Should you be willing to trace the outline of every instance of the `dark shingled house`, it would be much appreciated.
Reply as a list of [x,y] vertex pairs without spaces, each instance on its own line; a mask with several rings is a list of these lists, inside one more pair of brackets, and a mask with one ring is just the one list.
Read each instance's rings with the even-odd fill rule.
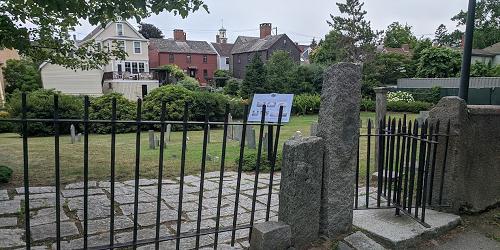
[[231,53],[232,68],[231,69],[234,77],[239,78],[244,78],[247,66],[255,54],[259,54],[264,63],[269,59],[274,52],[280,50],[287,51],[295,62],[299,63],[300,61],[301,49],[285,34],[271,35],[272,27],[271,23],[264,23],[260,25],[260,37],[255,37],[239,36],[234,43]]

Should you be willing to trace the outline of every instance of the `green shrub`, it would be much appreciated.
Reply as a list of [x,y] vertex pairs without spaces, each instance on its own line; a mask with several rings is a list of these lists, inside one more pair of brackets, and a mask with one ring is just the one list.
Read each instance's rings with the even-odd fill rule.
[[406,89],[403,91],[410,93],[411,93],[414,98],[415,101],[419,101],[432,103],[434,104],[438,103],[441,98],[441,88],[437,86],[432,88],[418,89]]
[[[53,119],[54,115],[53,102],[55,93],[59,95],[59,118],[64,119],[81,119],[83,115],[83,98],[75,96],[61,94],[53,90],[49,90],[39,89],[28,94],[27,99],[27,118],[48,119]],[[27,132],[28,132],[28,136],[45,136],[54,134],[54,129],[53,122],[34,122],[29,124]],[[10,97],[7,104],[12,117],[21,118],[22,116],[21,92],[15,92]],[[70,123],[60,123],[60,134],[69,134],[70,130]],[[22,135],[22,132],[20,124],[16,124],[16,131]],[[74,124],[77,129],[81,128],[79,124]]]
[[192,105],[190,109],[190,119],[197,121],[204,121],[206,116],[208,115],[210,121],[224,121],[225,107],[229,100],[225,95],[219,93],[209,92],[193,92],[193,100]]
[[416,101],[408,103],[409,102],[400,101],[396,101],[398,102],[388,102],[387,107],[388,111],[399,112],[404,112],[417,113],[421,111],[426,111],[431,109],[432,108],[432,104],[431,103]]
[[[257,152],[255,151],[253,152],[246,152],[243,158],[242,166],[242,170],[245,171],[254,171],[256,167],[257,161]],[[260,171],[265,172],[269,172],[271,169],[271,163],[268,159],[267,156],[267,152],[263,152],[261,155]],[[277,154],[275,166],[275,171],[277,171],[281,170],[282,158],[281,152]],[[238,156],[235,160],[236,165],[240,164],[239,163],[239,158]]]
[[13,170],[10,168],[9,167],[0,165],[0,183],[8,183],[10,180],[12,176]]
[[360,106],[361,111],[370,112],[374,112],[376,106],[375,101],[367,98],[363,98],[361,101]]
[[[130,101],[121,94],[117,93],[110,93],[97,98],[93,98],[91,102],[89,118],[93,120],[110,120],[112,117],[112,102],[113,98],[116,98],[116,108],[117,120],[136,120],[136,106],[135,102]],[[104,134],[111,133],[111,125],[109,124],[95,123],[91,125],[91,131],[100,134]],[[135,127],[130,125],[124,124],[116,124],[116,133],[125,133],[129,132],[134,131]]]
[[183,119],[184,107],[186,102],[191,103],[193,100],[193,92],[181,86],[173,85],[165,85],[151,91],[145,98],[143,104],[143,111],[144,113],[143,118],[147,120],[160,120],[162,104],[162,101],[166,102],[167,120],[180,121]]
[[[14,131],[14,127],[12,123],[8,122],[4,122],[0,121],[0,133],[7,133],[12,132]],[[10,114],[8,112],[4,111],[0,111],[0,119],[5,119],[10,118]]]
[[181,80],[176,83],[177,86],[181,86],[189,90],[194,91],[199,90],[199,82],[195,79],[191,77],[186,76],[185,78]]
[[408,103],[413,102],[415,101],[413,97],[410,93],[402,91],[397,91],[395,92],[388,92],[387,97],[388,102],[406,102]]
[[232,79],[229,79],[224,87],[224,94],[235,96],[237,96],[239,92],[241,83],[242,82],[234,78],[230,78]]
[[240,97],[235,97],[231,98],[230,96],[229,101],[231,114],[234,120],[235,119],[243,119],[245,107],[245,105],[247,105],[248,100],[245,100]]
[[321,98],[319,94],[302,94],[294,96],[294,98],[292,108],[293,113],[305,115],[306,114],[315,114],[319,112]]

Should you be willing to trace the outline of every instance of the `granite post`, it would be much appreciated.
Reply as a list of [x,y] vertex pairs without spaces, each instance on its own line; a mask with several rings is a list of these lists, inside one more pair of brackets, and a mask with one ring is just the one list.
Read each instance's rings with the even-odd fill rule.
[[255,129],[252,128],[252,126],[247,126],[246,135],[246,143],[248,148],[252,149],[256,149],[256,136]]
[[283,162],[281,172],[281,178],[279,202],[279,206],[278,219],[291,227],[293,244],[297,249],[301,249],[319,238],[321,195],[323,163],[324,151],[324,142],[322,138],[311,136],[313,137],[301,137],[286,141],[283,147]]
[[70,134],[71,144],[74,144],[76,139],[76,134],[75,127],[72,123],[70,126]]
[[166,133],[165,137],[168,142],[170,142],[171,138],[170,139],[171,129],[172,125],[171,124],[167,124],[166,129]]
[[[374,89],[376,96],[376,111],[374,124],[374,128],[379,128],[380,124],[380,121],[383,120],[386,115],[387,111],[387,94],[389,89],[385,87],[376,87],[378,88],[374,88]],[[375,136],[375,168],[373,169],[378,169],[379,145],[379,136]]]
[[312,124],[311,122],[310,131],[310,136],[317,136],[318,130],[318,122],[313,122]]
[[149,140],[149,149],[155,149],[155,139],[154,130],[148,130]]
[[359,125],[361,94],[361,66],[350,63],[339,63],[328,68],[325,73],[322,89],[318,126],[318,136],[324,139],[325,155],[324,159],[322,196],[320,217],[320,232],[328,237],[333,238],[343,233],[349,232],[352,228],[354,195],[354,182],[359,134]]
[[291,230],[289,226],[282,222],[272,221],[268,221],[253,226],[249,250],[288,250],[291,246]]

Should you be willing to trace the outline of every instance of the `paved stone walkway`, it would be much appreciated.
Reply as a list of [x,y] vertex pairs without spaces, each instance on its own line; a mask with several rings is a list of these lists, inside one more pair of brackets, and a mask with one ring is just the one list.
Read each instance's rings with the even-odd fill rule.
[[[56,235],[55,212],[55,187],[30,187],[30,209],[32,246],[38,246],[33,249],[53,249]],[[24,199],[24,187],[10,190],[0,190],[0,249],[17,249],[25,246],[23,205]],[[71,183],[61,189],[61,221],[62,249],[83,248],[83,183]],[[89,181],[89,197],[88,222],[89,246],[97,246],[109,244],[110,183],[105,181]],[[133,224],[134,180],[115,183],[115,242],[122,243],[131,241]],[[154,238],[155,232],[157,189],[157,180],[140,179],[139,195],[138,239]],[[175,235],[176,228],[179,188],[179,178],[163,180],[161,212],[161,236]],[[200,177],[194,175],[185,177],[181,232],[194,232],[196,228],[200,181]],[[201,229],[215,228],[219,181],[219,172],[205,173]],[[232,226],[237,177],[237,172],[225,172],[224,177],[221,207],[221,227]],[[239,207],[238,225],[246,225],[250,222],[254,181],[254,174],[242,173]],[[259,176],[255,217],[255,223],[264,221],[265,217],[270,174],[264,173]],[[275,173],[274,180],[270,219],[277,220],[280,173]],[[248,247],[247,241],[249,229],[237,231],[237,247],[242,248]],[[186,238],[181,240],[181,249],[192,249],[195,245],[195,238]],[[214,240],[214,234],[200,237],[200,246],[210,246]],[[231,232],[219,233],[219,244],[230,242]],[[161,242],[161,249],[170,249],[175,247],[175,241]],[[154,245],[141,247],[140,249],[154,249]]]

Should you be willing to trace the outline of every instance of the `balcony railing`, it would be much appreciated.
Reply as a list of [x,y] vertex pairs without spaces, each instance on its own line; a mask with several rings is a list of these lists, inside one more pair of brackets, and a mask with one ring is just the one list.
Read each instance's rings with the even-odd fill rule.
[[150,72],[131,73],[129,72],[118,72],[114,71],[116,72],[105,72],[103,76],[104,81],[105,80],[158,80],[157,75]]

